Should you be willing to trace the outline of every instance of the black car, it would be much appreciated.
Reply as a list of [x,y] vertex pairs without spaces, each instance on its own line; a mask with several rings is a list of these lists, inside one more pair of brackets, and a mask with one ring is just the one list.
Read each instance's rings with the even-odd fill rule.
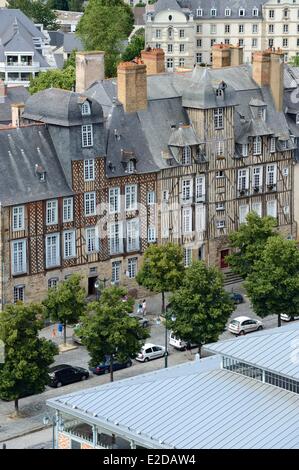
[[242,294],[234,292],[230,293],[230,299],[236,304],[240,304],[244,302],[244,298],[243,298]]
[[[107,357],[104,362],[95,367],[89,369],[95,374],[100,375],[111,372],[110,371],[110,361],[109,357]],[[129,367],[133,365],[132,361],[129,357],[126,361],[122,362],[114,361],[113,364],[113,371],[115,371]]]
[[52,387],[58,387],[76,382],[87,379],[89,377],[89,373],[86,369],[79,367],[63,364],[61,365],[55,366],[51,368],[49,373],[50,377],[50,381],[49,385]]

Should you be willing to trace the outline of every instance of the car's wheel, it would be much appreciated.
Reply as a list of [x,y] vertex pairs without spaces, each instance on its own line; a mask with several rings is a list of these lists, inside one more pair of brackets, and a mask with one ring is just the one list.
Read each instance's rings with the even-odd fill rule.
[[149,360],[149,358],[147,356],[144,360],[144,362],[148,362]]
[[239,336],[241,336],[245,335],[245,331],[243,330],[242,330],[239,332]]
[[105,369],[105,372],[103,373],[108,374],[110,371],[110,369]]
[[263,326],[260,325],[257,329],[259,331],[263,329]]
[[87,376],[83,375],[81,379],[83,381],[87,379]]
[[58,388],[62,386],[62,383],[60,382],[58,382],[56,386]]
[[132,363],[131,362],[127,362],[126,364],[126,368],[131,367]]

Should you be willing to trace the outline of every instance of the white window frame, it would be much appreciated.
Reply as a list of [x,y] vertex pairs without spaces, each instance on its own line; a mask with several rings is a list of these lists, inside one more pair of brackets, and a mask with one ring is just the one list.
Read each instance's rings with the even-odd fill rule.
[[193,183],[192,179],[183,179],[182,182],[182,201],[184,202],[188,202],[192,201],[193,195]]
[[111,187],[113,188],[109,188],[109,213],[112,214],[119,213],[120,211],[120,188],[118,187]]
[[58,222],[58,200],[56,199],[52,199],[54,200],[50,200],[46,201],[46,225],[56,225]]
[[262,217],[262,202],[258,201],[256,202],[252,202],[252,211],[258,213],[256,214],[260,217]]
[[270,153],[275,153],[276,151],[276,139],[275,137],[271,137],[270,142]]
[[266,166],[266,183],[269,187],[271,185],[275,186],[277,183],[277,164],[275,163],[271,163]]
[[25,229],[25,206],[23,205],[21,206],[17,206],[13,207],[12,212],[12,227],[13,231],[20,231]]
[[82,146],[83,148],[92,147],[93,145],[93,125],[91,124],[81,125],[81,140]]
[[84,193],[84,211],[85,217],[96,215],[96,192],[92,191],[94,192],[88,192]]
[[189,146],[185,146],[182,150],[182,164],[185,165],[190,165],[192,160],[191,161],[192,157],[191,147]]
[[111,284],[118,284],[120,283],[121,269],[121,261],[116,260],[118,261],[113,261],[111,267]]
[[[222,140],[220,140],[216,142],[216,155],[219,156],[223,156],[224,154],[224,141]],[[216,91],[221,91],[222,93],[222,90],[218,90]]]
[[127,169],[126,167],[127,173],[131,174],[135,172],[135,164],[134,159],[133,161],[132,159],[127,162]]
[[258,17],[259,16],[259,12],[258,8],[254,7],[252,11],[252,15],[255,17]]
[[275,199],[267,201],[267,215],[272,217],[277,218],[277,201],[278,200]]
[[230,17],[231,15],[231,9],[229,8],[225,8],[225,15],[226,17]]
[[53,277],[48,279],[48,289],[52,289],[56,288],[59,281],[59,278],[57,277]]
[[84,162],[84,181],[94,181],[95,179],[95,160],[93,159],[85,159]]
[[239,206],[239,223],[246,223],[246,217],[249,212],[249,206],[248,204],[244,205],[243,204]]
[[126,225],[126,247],[128,252],[137,251],[139,251],[140,247],[139,238],[139,221],[138,217],[133,219],[127,220]]
[[225,209],[225,203],[221,201],[217,202],[216,202],[215,206],[215,210],[218,211],[224,211]]
[[224,109],[222,108],[215,108],[214,111],[214,126],[216,130],[218,130],[223,129],[224,125]]
[[76,231],[74,230],[68,230],[63,232],[63,255],[64,259],[68,259],[77,257],[76,256]]
[[238,190],[241,191],[247,191],[249,188],[249,169],[247,168],[243,168],[238,170]]
[[109,223],[109,232],[108,230],[109,237],[109,250],[110,254],[118,254],[123,252],[123,224],[124,223],[120,222]]
[[156,201],[156,195],[155,191],[148,191],[147,194],[147,204],[150,205],[154,205]]
[[90,104],[87,99],[82,105],[81,108],[81,115],[84,116],[88,116],[92,113],[91,112]]
[[191,207],[183,207],[182,212],[182,233],[184,234],[188,234],[192,233],[192,216],[193,216]]
[[130,211],[137,210],[137,186],[136,184],[134,185],[126,185],[125,188],[125,209],[126,211]]
[[200,175],[195,177],[195,198],[196,202],[200,202],[205,199],[205,175]]
[[67,198],[63,198],[63,222],[69,222],[73,221],[73,197],[65,197]]
[[196,11],[197,18],[198,17],[202,17],[203,15],[203,10],[200,8],[199,7]]
[[133,257],[135,258],[128,258],[128,268],[127,270],[128,274],[128,278],[131,279],[135,278],[137,274],[138,270],[137,268],[138,266],[138,261],[137,257]]
[[[60,265],[60,235],[59,233],[56,233],[52,234],[48,234],[45,238],[45,251],[46,269],[50,268],[55,267]],[[55,240],[55,243],[53,243],[53,240]]]
[[262,138],[259,136],[257,136],[253,138],[253,155],[261,155],[262,151]]
[[190,266],[192,263],[192,248],[188,247],[184,247],[183,250],[184,267],[186,268]]
[[225,220],[223,219],[219,220],[217,220],[216,223],[216,227],[217,229],[221,229],[225,228],[226,224],[225,225]]
[[240,8],[239,11],[239,17],[245,17],[246,15],[246,10],[244,8]]
[[241,151],[243,157],[248,157],[249,150],[248,148],[248,144],[242,144]]
[[[262,188],[263,182],[263,167],[261,166],[255,166],[253,167],[252,168],[252,188]],[[258,184],[255,183],[258,182]]]
[[13,241],[11,244],[11,267],[12,275],[25,274],[27,271],[27,244],[26,239],[20,239]]
[[25,285],[16,285],[18,286],[14,286],[13,293],[14,304],[15,304],[19,301],[20,302],[24,302],[25,298]]
[[154,225],[150,225],[148,228],[148,243],[155,243],[156,241],[156,227]]
[[217,15],[217,9],[216,8],[212,8],[210,12],[212,17],[216,17]]
[[92,227],[87,227],[85,230],[85,237],[86,253],[88,254],[95,253],[99,251],[99,239],[97,229],[98,228],[94,226]]

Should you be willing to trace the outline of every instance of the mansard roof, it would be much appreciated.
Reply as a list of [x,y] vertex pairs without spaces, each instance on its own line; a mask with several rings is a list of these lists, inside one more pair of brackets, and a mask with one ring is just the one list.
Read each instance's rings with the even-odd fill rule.
[[[38,124],[17,128],[4,129],[0,130],[0,203],[5,206],[40,200],[72,194],[72,191],[67,184],[65,177],[48,131],[45,125]],[[41,182],[35,169],[37,165],[46,171],[46,180]]]
[[191,125],[179,125],[179,127],[178,128],[174,128],[170,136],[168,143],[169,146],[180,147],[191,146],[200,144],[200,141],[196,135],[195,131]]
[[75,126],[92,123],[96,120],[99,122],[103,122],[103,113],[101,105],[96,101],[92,99],[91,106],[91,116],[82,116],[81,110],[81,106],[84,100],[89,99],[86,95],[55,88],[51,88],[42,91],[31,96],[26,102],[25,110],[23,114],[24,118],[32,120],[60,126]]

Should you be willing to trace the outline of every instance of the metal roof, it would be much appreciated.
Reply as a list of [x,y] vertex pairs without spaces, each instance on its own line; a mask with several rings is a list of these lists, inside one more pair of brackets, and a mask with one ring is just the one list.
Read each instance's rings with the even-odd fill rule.
[[154,374],[146,374],[48,400],[49,406],[120,435],[125,436],[152,448],[208,449],[226,448],[230,449],[237,448],[299,448],[299,397],[295,394],[226,370],[200,370],[205,360],[182,365],[180,369],[173,368],[158,371]]
[[255,333],[248,336],[235,338],[230,340],[221,341],[214,343],[205,346],[205,350],[211,352],[234,358],[272,372],[298,380],[299,378],[299,361],[295,361],[294,354],[299,347],[299,324],[288,325],[288,328],[283,327]]

